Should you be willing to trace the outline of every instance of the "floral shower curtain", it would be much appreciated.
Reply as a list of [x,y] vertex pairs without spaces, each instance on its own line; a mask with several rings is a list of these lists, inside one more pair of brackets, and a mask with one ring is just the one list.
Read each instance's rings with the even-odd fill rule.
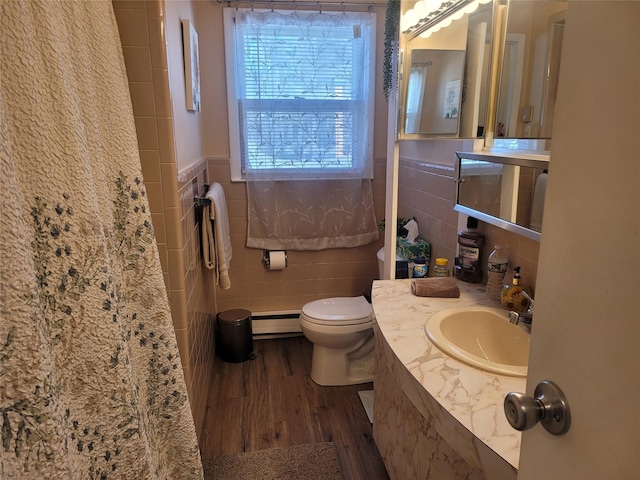
[[110,1],[0,0],[0,181],[2,200],[0,222],[0,478],[74,478],[180,479],[203,478],[199,452],[141,173],[130,100],[115,18]]

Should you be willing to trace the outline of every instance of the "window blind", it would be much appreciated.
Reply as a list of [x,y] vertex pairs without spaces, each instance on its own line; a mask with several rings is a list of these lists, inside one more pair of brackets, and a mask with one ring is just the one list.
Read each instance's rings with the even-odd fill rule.
[[375,14],[343,12],[336,14],[280,10],[263,12],[246,9],[237,9],[234,25],[235,61],[235,83],[241,164],[244,172],[259,171],[273,178],[304,178],[360,176],[371,157],[372,96],[373,92],[372,35],[375,25]]

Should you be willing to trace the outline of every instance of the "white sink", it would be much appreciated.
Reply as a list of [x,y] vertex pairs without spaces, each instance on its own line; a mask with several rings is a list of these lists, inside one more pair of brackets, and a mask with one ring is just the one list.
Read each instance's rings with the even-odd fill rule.
[[425,331],[430,341],[443,352],[456,359],[478,369],[499,374],[526,378],[528,364],[530,337],[519,327],[508,322],[508,312],[502,309],[483,307],[461,307],[440,311],[431,315],[425,323]]

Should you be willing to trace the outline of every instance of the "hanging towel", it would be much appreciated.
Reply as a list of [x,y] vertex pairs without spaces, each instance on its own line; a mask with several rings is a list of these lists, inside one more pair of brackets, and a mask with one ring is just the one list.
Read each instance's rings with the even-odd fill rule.
[[202,241],[204,260],[206,267],[215,272],[216,284],[223,289],[229,289],[231,285],[229,274],[230,261],[232,257],[232,251],[226,199],[222,186],[218,183],[213,183],[209,188],[205,197],[211,201],[210,205],[206,205],[203,209],[202,228]]
[[538,232],[541,232],[543,217],[547,180],[547,173],[541,173],[536,180],[532,201],[531,217],[530,222],[530,228]]

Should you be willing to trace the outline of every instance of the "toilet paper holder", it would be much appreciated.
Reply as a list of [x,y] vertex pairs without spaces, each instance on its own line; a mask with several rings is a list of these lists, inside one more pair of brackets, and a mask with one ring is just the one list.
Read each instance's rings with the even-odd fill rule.
[[[262,259],[264,268],[270,271],[271,267],[270,252],[279,252],[277,251],[263,250],[263,257]],[[284,253],[285,263],[285,268],[288,267],[288,255],[286,249],[285,251],[281,251]]]

